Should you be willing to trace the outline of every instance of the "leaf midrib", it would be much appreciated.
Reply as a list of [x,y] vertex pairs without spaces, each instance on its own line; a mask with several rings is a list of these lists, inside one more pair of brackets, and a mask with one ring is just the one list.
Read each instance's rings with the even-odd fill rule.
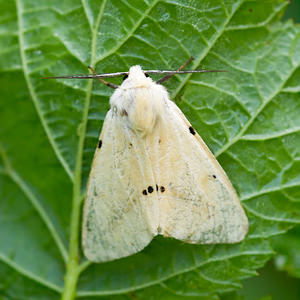
[[[91,97],[92,96],[93,80],[88,81],[87,90],[84,107],[82,115],[82,120],[80,124],[81,128],[80,132],[75,167],[75,178],[73,186],[73,192],[72,207],[70,225],[69,255],[66,270],[64,290],[63,289],[62,299],[65,300],[73,299],[75,297],[77,286],[77,281],[82,269],[79,263],[79,236],[81,203],[82,198],[81,191],[82,164],[84,148],[90,103]],[[93,67],[95,63],[97,44],[97,37],[99,28],[106,4],[107,0],[104,0],[101,5],[99,11],[95,25],[92,31],[92,42],[90,64]]]

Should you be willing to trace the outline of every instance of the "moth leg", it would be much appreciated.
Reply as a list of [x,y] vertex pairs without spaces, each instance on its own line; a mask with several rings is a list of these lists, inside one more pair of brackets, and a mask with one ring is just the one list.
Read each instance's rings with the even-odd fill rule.
[[[119,87],[119,86],[112,83],[106,81],[101,78],[97,77],[98,80],[102,83],[106,85],[111,88],[115,89]],[[97,74],[93,68],[94,67],[88,66],[89,70],[91,71],[93,75],[97,75]]]

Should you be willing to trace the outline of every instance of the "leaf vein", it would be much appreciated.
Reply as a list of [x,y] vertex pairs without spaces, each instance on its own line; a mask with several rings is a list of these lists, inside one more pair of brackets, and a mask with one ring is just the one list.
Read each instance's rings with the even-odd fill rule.
[[153,8],[159,1],[160,0],[155,0],[147,9],[143,15],[141,17],[136,23],[134,27],[122,38],[118,44],[105,54],[101,57],[96,60],[95,63],[96,64],[102,60],[109,56],[118,50],[133,34],[138,28],[142,22],[148,15]]
[[245,135],[241,137],[241,140],[254,141],[263,141],[280,137],[286,136],[294,133],[298,133],[300,130],[300,126],[297,126],[292,128],[268,134],[251,134]]
[[78,291],[76,295],[82,297],[87,296],[94,296],[115,295],[125,293],[126,293],[158,284],[160,284],[168,279],[169,279],[177,275],[181,275],[188,272],[193,271],[198,268],[209,264],[228,259],[237,258],[235,257],[252,256],[256,255],[261,256],[266,255],[270,255],[275,254],[271,251],[266,250],[262,250],[256,251],[250,250],[242,253],[225,255],[218,258],[216,258],[208,259],[207,261],[200,263],[196,266],[190,267],[180,271],[181,272],[174,272],[174,274],[170,275],[158,280],[154,280],[151,282],[139,285],[140,286],[131,287],[117,290],[89,291]]
[[12,167],[9,162],[5,152],[4,151],[2,146],[0,144],[0,154],[2,157],[5,165],[6,173],[12,180],[20,189],[28,199],[39,215],[48,229],[54,240],[65,262],[67,261],[68,256],[67,251],[61,238],[58,234],[51,220],[42,206],[36,197],[30,189],[27,183],[21,177]]
[[252,116],[249,120],[237,135],[230,141],[217,151],[215,155],[216,157],[220,155],[237,142],[239,141],[244,134],[253,123],[256,119],[257,117],[270,102],[281,92],[281,90],[286,83],[290,78],[298,66],[293,68],[292,68],[288,75],[287,76],[282,82],[279,86],[269,98],[270,99],[264,100],[262,104]]
[[46,121],[43,116],[42,110],[37,96],[34,89],[33,85],[30,79],[25,50],[24,45],[25,45],[24,41],[23,20],[22,18],[23,14],[23,10],[21,0],[16,0],[17,13],[18,35],[20,50],[21,61],[23,69],[24,76],[28,89],[30,95],[35,107],[40,120],[43,127],[50,143],[58,159],[62,165],[64,169],[72,181],[74,180],[73,172],[71,170],[68,164],[62,155],[60,150],[57,146]]
[[[227,26],[237,10],[242,5],[243,1],[243,0],[237,4],[235,9],[228,18],[224,22],[219,31],[219,32],[216,33],[214,37],[211,41],[211,43],[195,61],[193,70],[194,69],[196,69],[207,55],[208,55],[210,51],[224,32]],[[172,94],[171,98],[175,99],[175,98],[185,85],[186,83],[192,75],[193,74],[187,74],[180,84],[175,90]]]
[[61,294],[62,288],[46,280],[42,279],[34,274],[21,267],[11,260],[4,256],[0,254],[0,260],[12,268],[20,274],[36,282],[53,290]]

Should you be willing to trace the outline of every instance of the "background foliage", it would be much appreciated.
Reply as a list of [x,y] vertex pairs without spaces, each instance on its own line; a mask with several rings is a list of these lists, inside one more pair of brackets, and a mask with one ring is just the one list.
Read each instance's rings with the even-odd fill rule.
[[[288,235],[279,235],[300,222],[300,132],[300,80],[300,28],[291,21],[280,21],[287,4],[285,0],[254,1],[238,0],[191,1],[161,0],[127,1],[94,0],[70,1],[0,0],[0,90],[0,290],[3,299],[58,299],[62,293],[64,299],[71,299],[76,296],[80,299],[114,298],[119,299],[218,299],[219,296],[240,299],[247,296],[233,292],[241,287],[241,280],[253,276],[274,253],[271,242],[280,253],[276,258],[276,266],[288,271],[292,276],[299,277],[299,258],[295,249],[299,243],[299,230],[295,229]],[[85,186],[94,150],[106,111],[111,90],[97,82],[73,80],[41,80],[42,76],[87,73],[86,65],[94,65],[98,73],[126,70],[133,64],[140,64],[145,68],[175,69],[192,55],[196,58],[191,68],[224,69],[228,73],[178,76],[166,83],[171,98],[174,99],[215,154],[237,190],[250,220],[250,229],[247,238],[241,244],[204,246],[190,245],[171,239],[156,238],[143,252],[128,258],[104,264],[92,264],[86,261],[80,250],[80,215]]]

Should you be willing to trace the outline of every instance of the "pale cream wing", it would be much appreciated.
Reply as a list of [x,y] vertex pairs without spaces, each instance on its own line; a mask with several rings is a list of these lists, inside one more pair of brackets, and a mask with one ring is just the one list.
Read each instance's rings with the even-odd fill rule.
[[151,164],[145,147],[144,140],[131,131],[124,122],[125,118],[119,115],[109,111],[106,117],[100,139],[101,148],[96,149],[88,184],[83,217],[83,233],[82,240],[84,253],[89,260],[99,262],[112,260],[131,255],[143,249],[157,233],[158,221],[158,201]]
[[225,173],[215,158],[180,110],[173,102],[167,101],[164,122],[164,126],[161,127],[157,153],[155,155],[158,159],[155,172],[159,186],[160,218],[159,224],[161,232],[164,236],[169,236],[192,243],[234,243],[243,239],[248,229],[248,221],[235,191]]

